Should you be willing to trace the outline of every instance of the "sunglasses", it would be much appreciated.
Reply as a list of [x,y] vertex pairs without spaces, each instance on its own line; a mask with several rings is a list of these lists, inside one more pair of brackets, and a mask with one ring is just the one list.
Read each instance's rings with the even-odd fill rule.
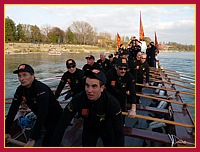
[[143,59],[147,59],[145,58],[140,58]]
[[75,65],[71,66],[67,66],[68,69],[75,68]]
[[127,70],[127,68],[119,68],[119,70]]

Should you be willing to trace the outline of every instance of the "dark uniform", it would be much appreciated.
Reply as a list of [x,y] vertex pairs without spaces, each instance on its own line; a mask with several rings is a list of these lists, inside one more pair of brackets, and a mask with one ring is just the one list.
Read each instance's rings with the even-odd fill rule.
[[96,61],[92,66],[88,64],[85,64],[82,69],[84,72],[88,70],[98,69],[101,70],[101,67]]
[[156,55],[157,49],[155,45],[154,46],[154,42],[150,42],[150,43],[147,48],[146,50],[147,58],[147,62],[148,62],[150,67],[156,67]]
[[107,57],[109,57],[110,67],[110,69],[115,67],[116,62],[116,58],[114,58],[113,54],[111,54]]
[[[76,113],[79,112],[83,118],[84,120],[83,126],[82,141],[82,145],[86,147],[88,147],[92,146],[92,147],[96,146],[99,137],[101,137],[104,146],[110,146],[108,147],[115,146],[113,147],[120,146],[124,146],[124,142],[123,123],[121,109],[119,104],[117,100],[111,95],[106,91],[104,90],[105,91],[101,92],[101,96],[95,101],[90,101],[87,96],[85,91],[82,92],[76,95],[71,101],[64,109],[64,113],[60,120],[54,135],[52,139],[52,144],[55,146],[59,146],[66,128]],[[106,79],[104,75],[104,80]],[[104,72],[99,71],[102,73]]]
[[[141,63],[140,61],[139,68],[137,71],[137,83],[143,84],[144,81],[144,77],[146,77],[145,80],[146,78],[146,82],[144,83],[149,83],[149,66],[146,60],[144,63]],[[143,87],[141,86],[137,86],[137,92],[141,92]],[[139,102],[139,98],[141,98],[137,96],[137,102]]]
[[100,66],[103,72],[106,73],[111,67],[110,61],[106,58],[105,57],[105,61],[100,60],[102,59],[97,60],[97,62]]
[[141,46],[140,45],[136,45],[132,48],[134,60],[136,57],[138,52],[141,52]]
[[15,93],[14,98],[10,107],[9,110],[5,123],[5,133],[10,133],[10,128],[17,113],[21,104],[25,103],[37,117],[36,122],[33,128],[32,129],[30,136],[31,139],[37,140],[40,136],[41,131],[43,127],[44,127],[46,131],[42,145],[45,146],[50,146],[49,142],[60,117],[61,116],[63,111],[59,103],[56,99],[53,93],[50,88],[46,85],[35,79],[32,84],[30,88],[26,88],[21,85],[18,87]]
[[123,111],[124,111],[126,110],[125,105],[126,107],[126,103],[133,104],[137,103],[136,102],[136,95],[135,84],[135,80],[132,75],[128,72],[122,77],[118,76],[116,71],[114,68],[110,70],[106,73],[107,80],[106,87],[109,92],[115,97],[117,98],[120,103],[120,105]]
[[84,74],[82,70],[77,68],[76,69],[75,73],[71,73],[68,71],[64,73],[59,84],[57,89],[55,93],[56,98],[58,98],[59,97],[61,92],[66,84],[69,84],[71,89],[71,93],[70,94],[74,96],[76,94],[80,92],[84,89],[83,78]]
[[[93,65],[85,64],[82,69],[84,73],[85,72],[88,70],[98,69],[101,70],[101,66],[96,62],[95,61]],[[89,60],[87,59],[91,60],[95,60],[95,59],[93,55],[89,55],[89,56],[85,58],[85,59]]]

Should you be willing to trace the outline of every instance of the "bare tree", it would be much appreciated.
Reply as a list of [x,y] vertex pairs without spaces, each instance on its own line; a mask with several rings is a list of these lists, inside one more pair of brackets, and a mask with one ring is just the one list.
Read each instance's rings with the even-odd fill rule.
[[92,44],[93,40],[93,39],[92,35],[93,36],[95,32],[93,27],[88,23],[83,21],[75,21],[77,22],[73,22],[73,23],[70,27],[71,31],[74,33],[76,41],[81,44]]
[[45,42],[49,42],[48,35],[48,33],[52,30],[52,26],[48,24],[44,24],[46,25],[41,26],[41,33],[43,36],[42,41]]

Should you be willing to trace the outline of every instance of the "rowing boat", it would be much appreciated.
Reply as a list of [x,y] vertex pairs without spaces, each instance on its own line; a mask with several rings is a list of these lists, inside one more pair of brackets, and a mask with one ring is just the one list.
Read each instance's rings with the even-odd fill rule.
[[[136,117],[133,119],[125,117],[125,124],[124,128],[125,144],[126,147],[195,147],[196,145],[195,136],[196,138],[195,122],[188,108],[195,108],[195,105],[185,103],[181,96],[183,94],[192,96],[196,96],[194,94],[177,90],[176,86],[181,87],[195,91],[195,88],[189,88],[185,86],[181,85],[177,83],[172,83],[172,81],[180,81],[177,78],[183,77],[187,80],[193,77],[181,72],[175,73],[178,75],[175,79],[169,76],[177,71],[163,70],[158,61],[157,68],[151,67],[150,79],[149,86],[145,86],[142,84],[135,84],[140,86],[144,86],[142,92],[137,92],[136,96],[140,96],[140,104],[137,105]],[[74,118],[72,121],[70,126],[65,131],[61,145],[64,146],[68,146],[81,147],[81,137],[83,119],[79,118],[80,119]],[[17,132],[6,144],[6,146],[24,146],[27,139],[30,128],[23,130],[19,129],[16,125],[13,130],[17,130]],[[59,99],[60,105],[61,103],[63,108],[70,100],[65,101],[64,98],[69,88],[66,88]],[[49,78],[42,81],[45,83],[54,81],[60,79],[57,77],[55,78]],[[142,30],[140,34],[141,41],[144,37],[144,33],[142,25],[140,26]],[[54,84],[49,86],[51,86],[52,90],[55,90],[57,85]],[[99,140],[97,146],[102,146],[101,140]],[[127,116],[127,111],[123,111],[122,114]],[[121,40],[118,34],[118,41],[121,45]],[[127,109],[130,109],[130,105],[127,105]],[[6,104],[10,104],[10,102],[6,102]]]
[[[130,147],[167,147],[171,146],[178,147],[195,147],[195,123],[187,107],[195,108],[194,105],[184,103],[179,93],[174,86],[169,83],[170,81],[166,76],[165,71],[160,68],[151,68],[151,73],[156,73],[156,77],[161,81],[151,81],[149,86],[143,87],[142,92],[138,92],[136,96],[140,96],[140,104],[137,105],[137,116],[133,119],[126,117],[125,122],[124,130],[125,140],[125,146]],[[80,139],[82,128],[82,119],[78,119],[74,118],[72,124],[66,131],[63,137],[62,146],[81,146],[81,137]],[[8,146],[14,145],[23,146],[27,139],[30,128],[25,130],[21,130],[16,125],[14,129],[18,131],[13,137],[13,139],[9,140],[9,144],[5,144]],[[58,99],[63,108],[70,100],[65,101],[64,97],[69,89],[68,85],[63,91],[62,96]],[[60,81],[58,77],[54,78],[49,78],[44,80],[43,82],[50,81]],[[98,146],[102,146],[101,140],[98,141]],[[56,85],[51,86],[52,90],[55,90]],[[125,111],[121,114],[126,115],[128,114]],[[155,75],[151,74],[151,78],[155,77]],[[127,105],[127,109],[129,109],[131,105]],[[136,84],[142,86],[144,84]],[[10,103],[6,102],[8,104]]]
[[[171,86],[170,84],[164,82],[169,82],[165,75],[164,71],[160,69],[155,68],[151,70],[154,72],[158,72],[162,81],[158,82],[152,81],[151,86],[143,89],[142,93],[137,93],[137,96],[140,96],[140,105],[137,106],[137,117],[133,120],[127,118],[127,125],[125,128],[125,134],[128,138],[127,142],[127,146],[160,146],[175,146],[179,147],[186,146],[195,146],[195,124],[193,119],[188,109],[189,105],[194,108],[196,106],[184,103],[181,97],[177,92],[176,88]],[[133,136],[135,138],[129,138]],[[141,85],[140,83],[136,85]]]

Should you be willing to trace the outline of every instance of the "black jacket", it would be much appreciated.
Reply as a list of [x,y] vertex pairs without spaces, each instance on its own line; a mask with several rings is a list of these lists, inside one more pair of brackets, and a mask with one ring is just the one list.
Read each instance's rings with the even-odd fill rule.
[[143,64],[141,62],[139,65],[139,69],[137,71],[137,82],[139,83],[143,83],[144,77],[145,75],[146,79],[145,77],[146,80],[146,83],[150,82],[149,81],[149,65],[146,60]]
[[106,73],[111,67],[110,61],[106,58],[104,62],[100,59],[98,60],[97,61],[97,62],[100,66],[103,72]]
[[84,89],[83,78],[84,74],[82,70],[77,68],[75,72],[76,73],[71,73],[68,71],[64,73],[59,84],[55,93],[56,98],[58,98],[65,85],[65,84],[69,84],[72,92],[73,92],[74,95],[80,92]]
[[101,137],[104,143],[104,146],[124,146],[123,120],[122,117],[121,109],[117,100],[106,91],[102,93],[100,98],[96,101],[89,101],[85,92],[86,91],[84,91],[74,96],[74,97],[69,104],[65,107],[63,115],[60,120],[54,135],[51,142],[53,146],[59,146],[63,136],[65,130],[68,125],[73,118],[74,114],[75,115],[78,111],[84,119],[83,130],[82,138],[83,146],[96,146],[96,143],[99,137]]
[[85,64],[82,69],[85,73],[86,70],[91,70],[95,69],[102,70],[101,66],[96,62],[94,62],[94,64],[92,66],[88,64]]
[[107,80],[106,85],[106,89],[115,97],[119,100],[122,110],[125,110],[126,101],[131,104],[132,104],[136,103],[136,99],[135,80],[132,75],[128,71],[123,78],[117,75],[116,69],[112,68],[114,69],[109,70],[106,74]]
[[10,133],[10,128],[17,113],[21,103],[23,102],[26,103],[31,110],[37,117],[36,123],[35,124],[31,132],[30,138],[34,139],[36,140],[39,136],[43,126],[47,129],[50,126],[55,126],[63,111],[59,103],[56,99],[53,93],[50,88],[46,85],[35,79],[32,84],[31,88],[26,88],[21,85],[18,87],[15,93],[14,98],[10,107],[8,113],[5,123],[5,131],[6,133]]

